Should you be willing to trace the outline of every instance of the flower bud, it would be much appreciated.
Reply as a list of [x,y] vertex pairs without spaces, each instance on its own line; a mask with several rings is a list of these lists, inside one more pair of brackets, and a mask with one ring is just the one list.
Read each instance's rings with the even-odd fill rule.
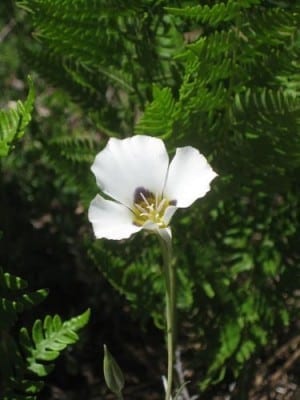
[[111,354],[108,350],[106,345],[104,345],[104,355],[103,368],[105,381],[108,388],[115,394],[119,396],[120,396],[121,393],[125,383],[123,374],[119,366],[112,355]]

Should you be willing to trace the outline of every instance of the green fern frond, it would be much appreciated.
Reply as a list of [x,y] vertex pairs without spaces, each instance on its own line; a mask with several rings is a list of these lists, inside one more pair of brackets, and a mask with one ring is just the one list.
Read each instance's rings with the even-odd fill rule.
[[172,131],[172,117],[174,109],[175,103],[171,90],[168,88],[159,88],[155,86],[153,88],[153,100],[148,106],[144,114],[141,119],[135,127],[135,133],[144,134],[148,134],[166,138],[171,135]]
[[[123,88],[129,92],[133,92],[134,89],[131,83],[131,78],[129,74],[119,69],[119,70],[111,66],[104,67],[106,66],[97,65],[97,72],[105,77],[113,84],[122,88]],[[89,66],[82,62],[78,65],[74,64],[65,62],[63,66],[66,72],[68,73],[75,83],[91,91],[95,91],[95,88],[87,81],[85,77],[87,73],[91,73]]]
[[297,18],[297,22],[294,21],[296,14],[294,16],[280,8],[263,9],[265,10],[257,17],[255,11],[259,11],[259,8],[247,14],[247,20],[248,24],[243,25],[242,31],[246,38],[257,43],[272,45],[279,45],[287,40],[286,39],[297,32],[297,23],[299,24],[299,17]]
[[120,131],[120,123],[123,130],[119,135],[132,133],[137,109],[143,109],[151,93],[153,83],[158,85],[175,84],[175,77],[180,75],[177,63],[172,57],[183,47],[183,36],[178,30],[174,17],[163,13],[163,5],[157,3],[154,10],[142,3],[132,0],[126,3],[126,7],[113,2],[108,2],[104,0],[84,2],[80,0],[69,2],[58,0],[38,0],[30,1],[26,0],[18,3],[27,10],[35,35],[39,40],[33,48],[26,49],[26,60],[52,83],[69,92],[74,100],[79,102],[90,112],[97,113],[103,130],[108,134]]
[[234,99],[233,108],[235,112],[247,113],[250,109],[254,110],[259,113],[266,114],[283,114],[289,112],[300,111],[300,102],[296,96],[292,96],[290,92],[283,91],[282,89],[277,89],[277,90],[265,88],[258,88],[254,90],[249,88],[242,93],[236,93]]
[[190,18],[195,21],[208,24],[214,27],[222,23],[234,20],[242,8],[247,8],[253,5],[261,3],[259,0],[238,1],[234,0],[229,0],[225,3],[223,2],[219,2],[211,7],[207,5],[188,6],[183,8],[178,8],[166,7],[166,10],[170,13],[177,16],[181,16],[185,18]]
[[233,46],[235,45],[237,40],[235,31],[231,29],[232,30],[223,30],[214,32],[208,36],[202,36],[197,40],[186,47],[177,57],[177,59],[183,60],[191,56],[191,52],[195,56],[207,61],[213,61],[227,54],[233,50]]
[[[93,1],[77,0],[72,4],[67,0],[60,0],[59,3],[61,7],[57,8],[58,1],[46,0],[33,0],[31,1],[25,0],[18,1],[18,6],[28,12],[34,13],[34,10],[39,10],[39,14],[36,15],[36,18],[44,19],[45,14],[49,16],[53,15],[58,18],[62,18],[67,21],[75,24],[78,20],[77,16],[80,11],[80,20],[88,25],[91,23],[97,24],[102,17],[115,17],[116,15],[130,15],[133,11],[141,6],[140,2],[137,0],[129,0],[126,5],[121,3],[117,0],[108,0],[110,1],[102,0],[97,2]],[[86,14],[87,6],[91,13],[92,14]],[[99,13],[100,9],[102,13]]]
[[190,6],[182,8],[175,8],[167,7],[166,10],[170,13],[174,15],[179,16],[186,18],[191,18],[196,21],[209,24],[213,26],[217,26],[221,22],[227,21],[235,18],[237,13],[239,9],[237,2],[230,0],[226,3],[219,2],[221,3],[216,4],[211,7],[207,5]]
[[15,109],[4,110],[0,110],[0,157],[6,156],[8,153],[12,145],[14,140],[18,139],[24,135],[25,130],[31,119],[31,113],[33,109],[34,101],[34,91],[33,86],[31,80],[29,80],[30,89],[27,98],[24,102],[18,101]]
[[242,364],[249,360],[250,358],[253,354],[256,348],[256,345],[254,341],[249,339],[245,341],[244,341],[242,345],[239,349],[236,355],[236,358],[239,363]]
[[19,277],[3,271],[3,270],[0,266],[0,291],[4,289],[19,290],[25,289],[28,285],[26,281]]
[[6,390],[4,395],[3,400],[37,400],[37,395],[42,389],[45,384],[41,381],[32,381],[28,379],[20,379],[22,380],[11,379],[10,382],[11,390]]
[[78,339],[77,331],[84,327],[88,322],[90,314],[90,310],[87,310],[82,314],[67,321],[63,322],[57,314],[53,317],[47,315],[43,322],[40,320],[36,320],[33,326],[31,336],[26,328],[22,328],[20,332],[20,343],[25,354],[28,370],[41,377],[45,376],[53,369],[53,364],[48,362],[55,360],[59,355],[61,351],[65,349],[69,345],[75,343]]
[[9,329],[15,321],[17,317],[17,314],[27,309],[29,309],[43,301],[48,296],[48,291],[44,289],[37,290],[33,292],[23,292],[27,287],[27,281],[3,271],[0,267],[0,329]]
[[95,151],[96,143],[95,139],[88,135],[81,132],[75,133],[72,135],[62,135],[62,134],[54,136],[49,142],[49,154],[52,159],[52,155],[54,164],[60,159],[72,162],[78,164],[83,163],[87,164],[91,162]]
[[35,393],[40,390],[42,382],[31,382],[24,378],[24,361],[21,356],[18,345],[13,335],[11,335],[11,329],[17,319],[19,313],[26,309],[30,309],[44,300],[47,295],[47,290],[37,290],[33,292],[27,292],[27,282],[19,277],[3,271],[0,267],[0,333],[1,337],[0,350],[0,358],[2,361],[0,364],[0,374],[4,387],[3,398],[7,400],[17,399],[20,400],[36,400]]
[[206,376],[202,380],[199,386],[202,391],[206,389],[210,384],[215,384],[223,379],[226,371],[226,365],[225,361],[229,359],[234,353],[238,348],[239,344],[241,340],[241,329],[236,321],[232,321],[228,320],[222,327],[219,339],[219,346],[213,362],[210,366]]
[[25,357],[21,355],[19,347],[14,338],[10,334],[10,330],[17,317],[17,314],[41,302],[47,295],[47,290],[37,290],[33,293],[23,291],[27,288],[27,282],[20,278],[4,272],[0,268],[0,331],[2,339],[0,345],[0,356],[3,361],[0,365],[0,371],[1,377],[4,381],[4,391],[1,398],[8,400],[36,400],[36,395],[41,389],[44,383],[41,381],[32,381],[27,379],[28,371],[34,372],[39,376],[44,376],[52,370],[53,365],[46,362],[51,361],[57,358],[62,350],[72,343],[75,343],[78,339],[77,331],[87,324],[90,314],[89,310],[78,316],[67,321],[62,322],[59,316],[52,317],[48,316],[43,321],[37,320],[34,324],[31,338],[26,328],[22,328],[20,332],[20,345]]

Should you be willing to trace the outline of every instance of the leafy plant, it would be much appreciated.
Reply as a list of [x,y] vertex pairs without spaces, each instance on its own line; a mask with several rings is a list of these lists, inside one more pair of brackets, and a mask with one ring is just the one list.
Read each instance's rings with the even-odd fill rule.
[[13,143],[24,135],[25,130],[31,119],[31,115],[33,108],[35,95],[34,94],[34,89],[31,80],[29,80],[30,87],[27,99],[23,102],[19,100],[16,104],[14,108],[7,110],[0,110],[0,157],[7,156],[11,147],[13,147]]
[[[86,325],[89,319],[90,311],[88,310],[82,314],[63,322],[58,314],[53,317],[47,315],[43,322],[39,319],[34,322],[31,339],[27,328],[23,327],[20,332],[20,339],[19,343],[13,333],[16,328],[20,314],[42,302],[48,294],[48,290],[42,289],[31,292],[27,290],[28,283],[23,279],[0,269],[0,361],[0,390],[3,400],[34,400],[42,388],[44,382],[34,379],[34,375],[44,378],[55,366],[46,362],[55,360],[66,347],[77,342],[79,338],[76,332]],[[30,80],[30,88],[28,96],[25,102],[18,101],[15,109],[0,112],[0,157],[7,156],[15,141],[24,135],[26,127],[30,121],[34,102],[34,90]]]
[[[82,118],[87,117],[89,126],[77,132],[61,128],[45,139],[41,130],[35,133],[42,144],[40,153],[47,156],[43,163],[54,170],[54,186],[63,181],[67,189],[79,194],[85,205],[93,189],[87,176],[91,160],[109,136],[123,136],[137,133],[163,137],[171,148],[189,144],[199,148],[210,160],[219,173],[219,185],[189,217],[182,211],[176,225],[181,251],[178,255],[180,290],[179,305],[182,323],[187,323],[186,332],[194,331],[202,350],[190,356],[188,362],[199,374],[199,388],[208,392],[211,384],[236,378],[239,393],[247,390],[245,382],[249,380],[252,362],[262,349],[276,342],[279,334],[297,317],[299,310],[294,299],[296,277],[299,273],[299,184],[299,81],[299,31],[300,9],[295,2],[260,0],[199,2],[131,1],[124,7],[113,2],[99,1],[71,2],[35,0],[18,3],[28,11],[26,20],[39,40],[24,49],[28,64],[50,83],[65,91],[82,109]],[[86,244],[92,258],[112,284],[127,297],[136,313],[144,321],[150,314],[160,327],[163,306],[159,302],[163,289],[157,265],[158,253],[154,247],[146,248],[144,239],[136,238],[121,251],[119,245],[108,243]],[[44,187],[41,178],[37,186]]]
[[48,362],[56,359],[59,355],[61,351],[65,349],[68,345],[73,344],[78,341],[79,338],[76,332],[85,326],[89,320],[90,310],[87,310],[82,314],[64,322],[63,323],[59,315],[52,316],[48,315],[45,317],[44,321],[36,320],[32,329],[32,337],[26,328],[22,328],[20,332],[20,342],[23,350],[26,356],[27,365],[27,369],[33,372],[40,377],[46,376],[53,368],[54,364]]
[[1,338],[0,355],[1,360],[0,369],[1,375],[0,388],[4,400],[34,400],[43,386],[43,382],[33,377],[45,377],[53,369],[54,365],[48,362],[55,360],[66,347],[77,342],[79,338],[76,332],[85,326],[89,319],[90,311],[88,310],[82,314],[63,322],[58,315],[53,316],[47,315],[43,322],[39,319],[35,321],[32,330],[32,338],[26,327],[21,328],[19,343],[12,333],[15,326],[18,321],[18,316],[26,310],[30,309],[44,300],[47,295],[47,290],[43,289],[28,293],[26,281],[0,269],[0,334]]
[[1,300],[0,307],[1,325],[0,323],[1,344],[0,348],[1,366],[1,392],[8,392],[18,384],[16,381],[16,377],[24,365],[19,349],[14,337],[11,335],[11,331],[15,324],[18,318],[18,314],[22,313],[24,310],[29,309],[42,301],[47,295],[47,290],[38,290],[31,293],[26,290],[27,286],[27,282],[20,278],[5,272],[1,269],[0,272],[0,296]]

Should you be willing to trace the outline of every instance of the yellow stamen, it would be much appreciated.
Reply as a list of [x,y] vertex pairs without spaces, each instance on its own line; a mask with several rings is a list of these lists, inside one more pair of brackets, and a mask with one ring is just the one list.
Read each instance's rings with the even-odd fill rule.
[[148,222],[152,223],[156,225],[160,228],[165,228],[168,226],[164,220],[164,215],[166,210],[168,206],[173,203],[164,198],[162,198],[141,187],[136,189],[134,196],[134,205],[132,210],[134,214],[134,224],[141,226]]

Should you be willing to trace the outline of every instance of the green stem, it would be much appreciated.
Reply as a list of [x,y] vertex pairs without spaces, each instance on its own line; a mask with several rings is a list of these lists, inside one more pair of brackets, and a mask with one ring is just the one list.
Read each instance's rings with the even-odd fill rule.
[[172,248],[171,237],[164,237],[160,236],[160,241],[162,246],[163,254],[163,269],[165,278],[166,292],[166,322],[167,344],[168,365],[167,380],[167,388],[166,393],[165,400],[170,400],[172,391],[173,379],[174,352],[175,346],[175,334],[176,318],[175,314],[176,310],[176,279],[174,267],[172,261]]

